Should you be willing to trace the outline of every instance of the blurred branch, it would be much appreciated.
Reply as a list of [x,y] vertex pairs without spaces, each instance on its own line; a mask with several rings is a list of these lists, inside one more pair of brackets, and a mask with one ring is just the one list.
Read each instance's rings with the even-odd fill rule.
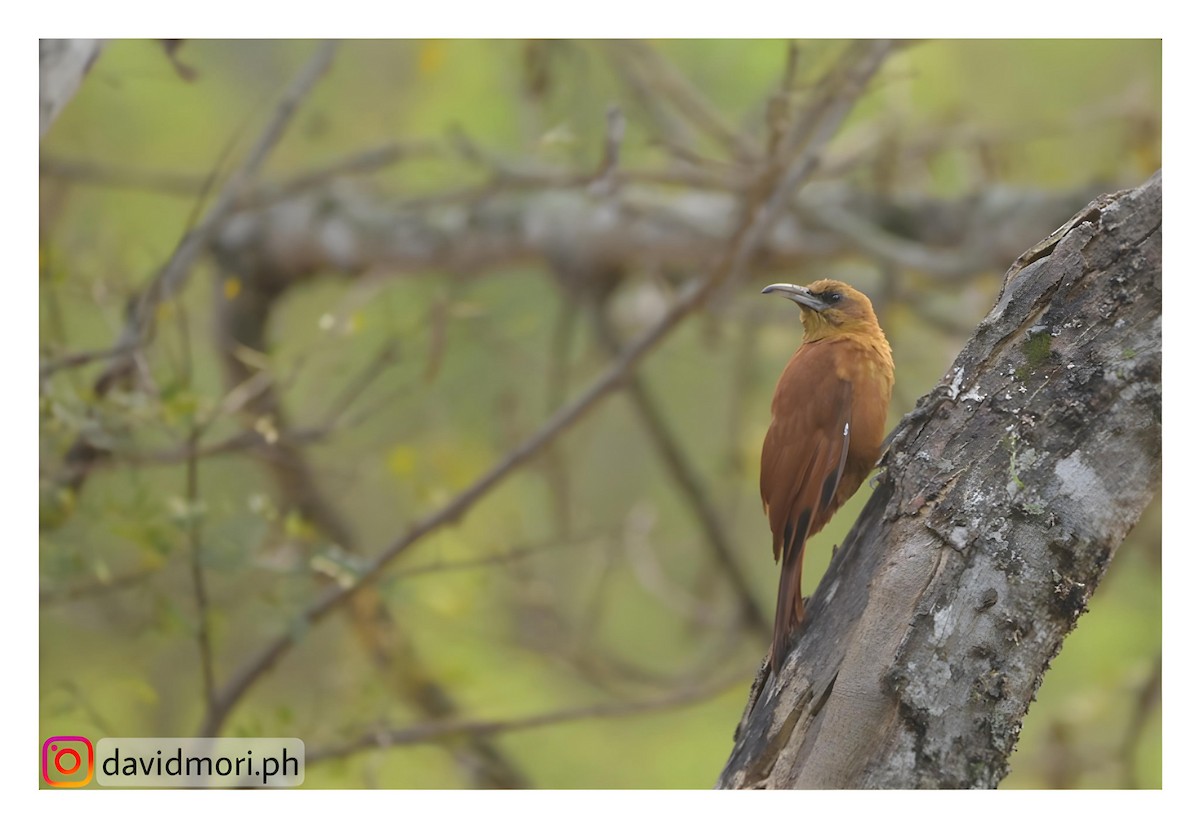
[[757,150],[747,138],[726,124],[714,106],[687,81],[677,68],[644,41],[632,40],[614,40],[606,44],[619,55],[618,60],[628,60],[645,68],[638,74],[649,87],[649,97],[656,99],[660,97],[670,102],[695,127],[721,144],[739,161],[748,162],[759,156]]
[[367,750],[384,749],[441,740],[460,735],[491,736],[575,721],[622,717],[687,706],[709,700],[737,684],[734,680],[722,683],[682,689],[660,698],[630,702],[599,704],[569,708],[517,718],[493,720],[447,720],[398,729],[384,729],[368,732],[341,744],[306,751],[306,765],[339,758],[344,758]]
[[[1153,107],[1148,104],[1152,97],[1148,89],[1135,85],[1113,99],[1092,108],[1058,113],[1052,121],[1035,123],[1013,121],[1006,125],[981,125],[964,120],[959,113],[951,113],[942,122],[919,128],[905,127],[871,120],[860,124],[856,130],[847,133],[823,166],[822,179],[839,180],[888,154],[892,163],[907,165],[925,165],[937,156],[953,152],[991,154],[1006,151],[1034,141],[1068,138],[1080,132],[1115,125],[1127,130],[1144,129],[1147,121],[1154,122]],[[1103,185],[1097,181],[1096,192],[1103,191]]]
[[[327,496],[321,484],[322,475],[313,468],[301,445],[286,438],[288,418],[280,395],[269,383],[245,410],[254,423],[269,421],[271,437],[255,453],[279,489],[279,512],[298,514],[321,536],[336,544],[339,553],[353,560],[345,569],[328,570],[313,565],[319,587],[336,587],[342,577],[350,577],[357,566],[355,531],[335,499]],[[379,589],[372,585],[357,589],[344,604],[352,628],[386,687],[402,701],[434,721],[456,716],[460,707],[452,692],[430,672],[428,663],[419,654],[412,635],[396,617]],[[289,285],[277,283],[271,269],[245,266],[235,269],[237,290],[218,289],[215,294],[216,341],[229,385],[239,387],[269,372],[242,358],[241,353],[262,353],[268,348],[268,325],[273,310]],[[482,736],[471,736],[448,746],[454,759],[463,769],[472,787],[507,788],[527,786],[522,771],[495,745]],[[397,341],[387,340],[363,370],[331,401],[323,428],[329,432],[336,428],[353,402],[398,358]],[[224,711],[215,704],[206,711],[205,720],[216,722],[208,733],[217,734]]]
[[[282,136],[296,109],[330,64],[335,47],[332,42],[323,43],[289,85],[267,125],[241,165],[226,182],[199,226],[185,235],[170,258],[142,292],[127,303],[125,324],[111,353],[108,365],[93,385],[96,397],[104,397],[115,385],[127,381],[142,362],[141,350],[152,331],[155,314],[160,303],[178,293],[184,285],[195,261],[207,248],[211,238]],[[109,451],[91,444],[81,434],[67,451],[64,484],[75,490],[80,489],[95,466]]]
[[182,62],[178,56],[178,52],[185,42],[185,39],[163,39],[159,41],[163,47],[164,54],[179,78],[187,82],[192,82],[196,80],[198,74],[194,68]]
[[96,597],[102,597],[126,589],[144,582],[160,572],[162,567],[154,566],[90,582],[80,583],[53,590],[42,589],[39,595],[39,606],[46,607]]
[[396,141],[346,156],[321,167],[294,176],[275,183],[264,184],[248,194],[243,203],[247,206],[267,203],[323,185],[336,178],[369,174],[410,159],[440,157],[446,153],[434,141]]
[[657,133],[656,141],[671,150],[683,152],[689,139],[678,116],[670,110],[656,94],[640,63],[626,59],[617,41],[600,41],[612,71],[629,92]]
[[[769,623],[755,599],[747,577],[742,571],[725,529],[712,504],[699,475],[672,431],[667,418],[661,411],[635,368],[631,368],[625,390],[657,454],[701,527],[717,565],[734,593],[738,606],[738,621],[764,638],[769,634]],[[593,324],[596,337],[604,351],[612,358],[620,356],[622,344],[608,317],[608,301],[622,274],[591,258],[574,255],[552,256],[551,265],[566,294],[566,304],[560,312],[560,324],[569,326],[574,317],[572,305],[582,305]],[[625,123],[618,109],[610,108],[601,177],[615,172]],[[565,360],[568,326],[557,332],[556,338],[562,337],[558,359]],[[552,363],[552,390],[562,378],[563,365]]]
[[194,199],[204,189],[208,178],[207,174],[168,171],[53,156],[42,153],[39,159],[39,177],[65,181],[69,183],[121,189],[140,190]]
[[126,355],[137,349],[137,345],[131,342],[114,347],[96,350],[82,351],[41,360],[39,371],[39,379],[44,380],[60,370],[82,366],[98,361]]
[[205,707],[210,708],[214,700],[215,684],[208,595],[204,571],[200,532],[201,518],[201,504],[199,498],[198,463],[194,447],[202,432],[199,425],[193,425],[189,438],[190,455],[186,465],[186,533],[190,574],[196,606],[197,617],[196,634],[201,666]]
[[[458,717],[460,705],[448,689],[430,674],[428,664],[419,655],[412,637],[388,608],[381,592],[375,588],[365,588],[353,595],[347,607],[354,630],[385,680],[401,699],[433,722]],[[485,733],[464,733],[441,744],[450,752],[471,786],[487,788],[522,788],[530,785],[518,765]]]
[[625,136],[626,123],[624,115],[619,107],[611,105],[606,114],[606,124],[604,148],[604,156],[596,176],[596,184],[607,185],[607,189],[611,190],[615,188],[615,176],[619,165],[621,144]]
[[[410,159],[440,157],[449,154],[437,141],[394,141],[353,153],[314,168],[277,181],[268,181],[249,188],[235,201],[238,209],[258,207],[325,185],[338,178],[370,174]],[[194,198],[203,192],[208,184],[209,174],[150,169],[119,164],[68,158],[43,154],[39,159],[39,174],[41,178],[61,180],[72,184],[147,191],[165,195]]]
[[861,252],[899,266],[919,271],[935,277],[959,277],[972,274],[979,269],[979,261],[972,251],[958,248],[942,251],[898,236],[838,205],[826,202],[819,205],[800,202],[794,207],[806,221],[832,231],[855,247]]
[[1137,747],[1154,711],[1161,707],[1162,684],[1162,651],[1156,657],[1151,672],[1139,689],[1131,718],[1119,751],[1119,757],[1123,767],[1123,784],[1128,789],[1138,788],[1137,769]]
[[[321,190],[232,216],[213,243],[214,254],[231,270],[269,268],[280,282],[294,282],[322,272],[424,272],[433,269],[469,274],[499,271],[516,264],[537,264],[561,259],[594,261],[597,273],[606,268],[686,271],[707,270],[725,251],[753,178],[734,189],[710,189],[698,183],[683,191],[631,184],[632,172],[619,167],[608,170],[600,187],[595,172],[490,184],[389,205],[349,190]],[[819,184],[788,201],[786,209],[754,246],[757,269],[811,268],[841,257],[863,254],[950,281],[1004,268],[1051,224],[1058,225],[1096,192],[1094,187],[1061,192],[993,189],[984,194],[948,199],[867,193],[842,184]]]
[[[270,452],[274,443],[280,441],[297,445],[322,441],[341,427],[350,408],[397,357],[397,344],[390,340],[383,344],[373,359],[337,393],[321,421],[311,427],[279,428],[280,423],[273,423],[270,431],[259,427],[257,421],[242,431],[205,444],[188,438],[176,446],[148,452],[110,451],[94,458],[90,470],[126,466],[172,465],[189,462],[193,457],[200,459],[251,451]],[[276,380],[268,370],[256,370],[249,373],[225,394],[203,423],[199,436],[217,421],[218,416],[229,417],[240,413],[254,400],[276,387]]]
[[[205,250],[210,239],[233,208],[282,136],[300,104],[331,63],[335,46],[332,42],[323,43],[294,79],[280,100],[272,117],[241,165],[227,180],[199,225],[185,235],[170,258],[138,298],[117,346],[132,345],[139,348],[150,334],[155,309],[159,303],[179,292],[185,284],[192,265]],[[96,383],[97,392],[101,395],[111,386],[128,375],[134,367],[133,354],[116,357]]]
[[[385,567],[422,538],[445,525],[458,520],[480,499],[501,481],[528,462],[561,433],[579,420],[604,397],[623,383],[628,368],[657,344],[671,328],[685,317],[700,295],[700,289],[687,290],[675,307],[675,311],[631,346],[587,391],[560,409],[534,434],[448,503],[417,523],[388,546],[365,566],[359,579],[350,586],[331,588],[296,618],[300,628],[317,623],[359,590],[379,577]],[[279,635],[248,660],[219,691],[217,706],[201,725],[201,734],[209,735],[219,730],[220,724],[248,689],[282,657],[295,643],[293,636],[288,633]]]
[[536,555],[545,553],[555,546],[559,545],[563,542],[557,540],[552,543],[519,546],[504,552],[458,561],[445,561],[400,569],[394,572],[382,581],[388,583],[398,580],[433,574],[472,570],[494,566],[500,566],[526,559]]
[[350,408],[373,383],[390,367],[396,364],[399,358],[399,343],[394,339],[388,339],[380,347],[376,354],[357,376],[353,377],[343,390],[335,397],[326,413],[322,424],[316,430],[328,432],[335,428]]
[[[720,283],[739,278],[748,261],[769,232],[784,205],[813,172],[817,158],[892,47],[890,43],[874,42],[851,47],[821,88],[819,100],[802,115],[813,123],[794,126],[780,148],[787,160],[767,168],[753,195],[743,206],[742,223],[730,239],[725,252],[704,280],[684,287],[660,321],[631,342],[614,362],[575,400],[559,409],[541,428],[456,497],[411,527],[368,562],[359,580],[349,585],[332,587],[288,624],[288,629],[304,628],[319,622],[381,575],[386,567],[424,537],[461,518],[494,487],[532,459],[562,433],[582,419],[599,402],[626,382],[632,368],[696,310]],[[217,702],[200,726],[202,736],[218,733],[223,721],[254,683],[297,643],[290,631],[281,633],[250,657],[217,694]]]

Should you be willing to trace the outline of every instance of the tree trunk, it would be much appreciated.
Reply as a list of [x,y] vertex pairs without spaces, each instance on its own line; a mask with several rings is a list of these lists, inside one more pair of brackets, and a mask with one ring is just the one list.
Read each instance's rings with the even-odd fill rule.
[[719,788],[994,788],[1008,771],[1007,760],[1043,674],[1087,604],[1116,549],[1161,484],[1161,172],[1139,188],[1098,199],[1012,265],[998,301],[939,385],[899,426],[885,458],[887,472],[808,604],[807,619],[779,676],[759,674]]

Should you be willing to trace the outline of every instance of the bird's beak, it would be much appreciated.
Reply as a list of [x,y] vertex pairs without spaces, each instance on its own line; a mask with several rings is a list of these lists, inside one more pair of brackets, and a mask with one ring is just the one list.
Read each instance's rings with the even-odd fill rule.
[[773,293],[779,293],[800,305],[805,306],[816,311],[822,311],[828,306],[806,287],[785,283],[776,283],[766,287],[760,292],[764,294]]

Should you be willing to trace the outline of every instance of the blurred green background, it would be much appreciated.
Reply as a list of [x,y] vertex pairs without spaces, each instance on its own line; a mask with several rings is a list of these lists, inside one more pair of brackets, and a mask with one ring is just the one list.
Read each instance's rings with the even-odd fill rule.
[[[54,372],[41,383],[40,731],[100,737],[193,735],[205,715],[192,551],[203,566],[217,685],[277,633],[292,632],[296,646],[235,707],[221,734],[303,737],[310,753],[306,787],[467,787],[509,781],[544,788],[710,788],[724,763],[765,641],[745,625],[676,479],[661,462],[642,410],[623,392],[603,401],[532,464],[493,488],[464,518],[419,541],[388,569],[370,604],[305,628],[287,625],[314,596],[472,483],[600,372],[610,358],[584,307],[574,309],[546,265],[530,254],[455,267],[474,219],[443,227],[446,257],[411,264],[384,256],[339,269],[318,256],[278,298],[266,323],[264,353],[238,357],[275,378],[278,409],[214,414],[231,389],[213,338],[220,302],[245,300],[243,280],[203,257],[180,295],[158,308],[155,338],[131,383],[98,395],[102,361]],[[656,41],[645,44],[515,41],[345,41],[270,156],[262,179],[276,183],[391,141],[410,147],[404,159],[305,189],[319,214],[359,197],[381,216],[415,216],[440,205],[511,206],[555,192],[588,193],[588,182],[547,185],[551,172],[591,177],[605,155],[605,112],[616,103],[626,119],[619,164],[626,169],[731,171],[738,161],[685,105],[690,94],[755,147],[762,147],[790,50],[784,41]],[[1006,264],[1098,193],[1139,184],[1161,165],[1161,44],[1154,41],[923,41],[892,54],[829,150],[848,165],[839,178],[866,193],[968,202],[1005,193],[1065,194],[1066,214],[1018,237],[995,263],[949,280],[846,249],[784,270],[791,282],[838,274],[871,293],[896,354],[892,424],[938,381],[995,296]],[[257,138],[288,82],[317,46],[310,42],[186,41],[170,54],[160,41],[111,41],[42,143],[40,341],[43,360],[113,346],[129,300],[151,278]],[[1004,787],[1160,787],[1161,517],[1156,500],[1125,544],[1032,704]],[[758,455],[775,380],[802,333],[792,307],[757,295],[779,272],[754,269],[674,332],[638,372],[703,487],[763,613],[772,612],[776,574],[757,490]],[[188,464],[175,454],[197,421],[213,421],[201,445],[256,432],[269,445],[321,424],[351,395],[328,431],[295,447],[331,521],[349,528],[353,548],[290,492],[256,449],[229,450],[199,461],[195,503],[188,496]],[[705,272],[648,257],[623,269],[599,311],[620,338],[651,325],[677,283]],[[567,718],[312,761],[312,756],[382,728],[400,729],[438,718],[514,722],[565,709]],[[864,489],[809,546],[804,592],[809,594],[868,494]],[[802,102],[844,43],[797,43],[791,98]],[[104,457],[73,478],[81,437]],[[687,198],[689,187],[663,182],[663,196]]]

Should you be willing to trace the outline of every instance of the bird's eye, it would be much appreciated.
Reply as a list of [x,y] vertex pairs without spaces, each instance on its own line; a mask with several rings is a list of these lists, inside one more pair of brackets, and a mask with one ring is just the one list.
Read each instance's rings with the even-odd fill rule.
[[837,303],[842,299],[842,295],[837,292],[827,293],[827,299],[830,304]]

